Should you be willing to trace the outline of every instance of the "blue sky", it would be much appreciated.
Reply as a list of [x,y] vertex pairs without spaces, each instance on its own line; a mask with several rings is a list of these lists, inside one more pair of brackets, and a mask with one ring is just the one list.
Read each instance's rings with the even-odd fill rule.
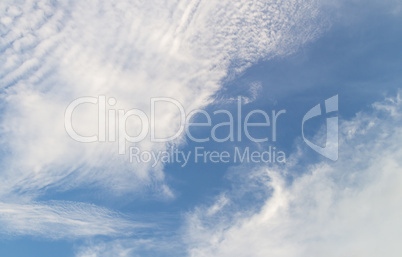
[[[14,1],[0,2],[0,64],[1,108],[0,256],[38,257],[55,256],[95,257],[102,256],[285,256],[400,256],[402,178],[401,128],[402,36],[402,5],[397,1],[246,1],[149,1],[52,1],[48,0]],[[75,141],[66,130],[66,108],[75,100],[86,96],[99,100],[99,96],[116,99],[116,105],[107,105],[107,110],[141,110],[149,117],[151,97],[164,97],[177,100],[187,114],[201,109],[211,117],[211,126],[189,128],[191,136],[211,139],[207,142],[194,142],[186,132],[166,143],[153,142],[148,136],[138,142],[125,142],[128,152],[119,155],[120,142],[110,142],[110,133],[104,142],[87,143]],[[233,157],[237,151],[263,152],[273,148],[286,154],[286,163],[237,162],[230,158],[228,162],[197,162],[191,157],[187,163],[130,163],[130,146],[154,153],[168,151],[171,147],[192,157],[197,146],[206,151],[227,152]],[[332,142],[325,132],[334,129],[326,125],[326,116],[315,117],[305,124],[305,138],[322,147],[336,143],[339,157],[335,162],[312,150],[302,138],[302,119],[311,108],[336,95],[339,99],[338,110],[334,115],[339,118],[339,140]],[[237,140],[238,124],[244,128],[245,116],[255,110],[263,110],[271,117],[272,111],[287,110],[277,121],[277,141],[272,140],[272,119],[269,127],[253,127],[249,132],[256,138],[269,137],[267,142],[259,143],[248,139],[243,128],[241,140]],[[75,131],[82,135],[99,135],[99,105],[87,104],[76,109],[71,119]],[[168,137],[180,128],[180,116],[177,108],[167,107],[157,109],[155,127],[157,136]],[[227,121],[227,115],[213,113],[222,109],[233,115],[235,141],[217,142],[211,138],[212,127]],[[123,125],[130,135],[138,134],[147,123],[131,116]],[[216,130],[219,139],[228,136],[228,126]],[[190,122],[206,122],[206,116],[198,113]],[[249,119],[254,123],[265,122],[261,114]],[[117,137],[122,136],[121,123],[117,123]],[[237,118],[241,98],[241,120]]]

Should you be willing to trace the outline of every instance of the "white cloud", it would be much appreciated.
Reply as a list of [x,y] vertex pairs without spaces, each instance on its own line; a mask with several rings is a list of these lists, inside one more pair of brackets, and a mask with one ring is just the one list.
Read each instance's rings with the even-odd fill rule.
[[[402,211],[400,200],[402,196],[402,157],[401,143],[402,139],[400,128],[402,124],[401,113],[402,104],[400,96],[375,104],[373,113],[360,113],[355,119],[341,123],[342,136],[341,141],[340,158],[338,162],[322,162],[306,167],[296,165],[285,170],[262,168],[255,171],[243,170],[242,181],[248,176],[253,185],[247,189],[255,194],[265,195],[265,199],[257,210],[252,208],[244,208],[240,211],[230,206],[211,218],[207,213],[210,207],[198,207],[196,211],[189,214],[186,235],[190,237],[189,244],[189,256],[315,256],[399,256],[402,250],[399,243],[401,237],[402,225],[400,218]],[[229,192],[225,195],[234,203],[239,192]],[[261,186],[255,189],[256,178],[260,178]],[[285,181],[288,175],[293,174],[293,182]],[[244,204],[245,199],[237,201],[238,206]]]
[[141,231],[152,226],[148,224],[137,223],[128,219],[117,213],[89,204],[57,201],[57,202],[34,203],[20,204],[0,202],[0,223],[2,228],[0,232],[1,234],[10,236],[31,235],[55,239],[62,238],[70,238],[85,237],[99,235],[112,236],[123,235],[127,236]]
[[164,242],[160,240],[148,239],[120,239],[102,243],[96,241],[92,241],[88,243],[84,246],[80,247],[76,253],[75,257],[114,257],[119,256],[119,257],[162,256],[172,256],[172,257],[185,255],[183,251],[179,251],[181,243],[179,238],[175,238],[175,241]]
[[[0,11],[2,18],[0,47],[2,51],[0,62],[4,68],[0,72],[0,84],[6,94],[2,94],[3,116],[0,126],[2,133],[2,147],[8,150],[3,160],[2,187],[0,193],[4,195],[17,191],[34,196],[51,186],[63,190],[85,185],[101,186],[116,194],[131,192],[154,185],[160,195],[171,198],[172,194],[163,183],[164,177],[162,165],[152,170],[148,165],[134,166],[129,164],[126,156],[118,156],[116,143],[80,144],[70,139],[64,130],[64,112],[68,104],[77,97],[104,95],[118,99],[117,108],[126,109],[138,108],[149,112],[149,99],[156,96],[173,97],[182,103],[186,111],[205,106],[211,101],[210,97],[220,87],[220,81],[229,74],[233,75],[260,59],[289,53],[299,46],[314,38],[321,30],[318,4],[312,0],[252,1],[144,1],[77,1],[57,2],[45,0],[29,0],[16,2],[7,1],[0,4]],[[89,108],[76,114],[76,130],[90,134],[96,133],[96,108]],[[161,111],[157,131],[160,136],[172,135],[178,128],[177,113],[167,108]],[[164,149],[164,145],[153,144],[145,140],[139,145],[146,150]],[[127,127],[133,131],[140,128],[132,124]]]

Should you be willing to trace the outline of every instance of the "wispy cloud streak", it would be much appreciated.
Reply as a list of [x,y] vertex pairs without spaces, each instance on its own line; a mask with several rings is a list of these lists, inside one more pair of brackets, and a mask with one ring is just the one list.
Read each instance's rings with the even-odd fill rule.
[[132,222],[126,217],[103,208],[88,204],[69,202],[58,202],[32,203],[23,204],[7,203],[0,203],[0,214],[1,234],[10,236],[31,235],[54,239],[65,238],[74,238],[94,236],[98,235],[113,236],[123,235],[128,236],[134,233],[140,233],[151,226],[150,224]]

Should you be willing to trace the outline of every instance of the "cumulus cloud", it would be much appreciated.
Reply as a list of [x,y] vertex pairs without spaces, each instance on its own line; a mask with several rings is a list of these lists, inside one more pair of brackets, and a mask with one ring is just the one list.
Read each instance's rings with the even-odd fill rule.
[[[212,206],[198,207],[194,212],[189,213],[186,226],[189,246],[189,256],[327,256],[399,256],[401,249],[399,244],[402,228],[400,217],[402,213],[401,197],[402,169],[401,159],[402,155],[400,144],[402,137],[400,129],[402,121],[401,116],[402,101],[400,95],[382,102],[374,104],[372,113],[359,113],[354,119],[341,122],[340,157],[338,162],[321,162],[304,167],[296,161],[285,170],[273,168],[241,169],[240,174],[242,181],[250,182],[249,186],[234,190],[225,194],[230,204],[222,208],[215,215],[209,216],[210,209],[220,205],[220,199]],[[251,194],[260,204],[244,207]],[[302,153],[296,159],[304,158]]]

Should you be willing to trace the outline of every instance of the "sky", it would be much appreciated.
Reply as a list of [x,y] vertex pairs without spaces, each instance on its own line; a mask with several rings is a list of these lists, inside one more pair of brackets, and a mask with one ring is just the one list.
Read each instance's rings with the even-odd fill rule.
[[184,256],[188,257],[263,256],[281,257],[328,256],[401,256],[402,231],[402,150],[399,144],[402,140],[402,50],[402,2],[395,0],[322,0],[236,0],[208,1],[192,0],[152,1],[2,0],[0,7],[0,256],[37,257],[91,257]]

